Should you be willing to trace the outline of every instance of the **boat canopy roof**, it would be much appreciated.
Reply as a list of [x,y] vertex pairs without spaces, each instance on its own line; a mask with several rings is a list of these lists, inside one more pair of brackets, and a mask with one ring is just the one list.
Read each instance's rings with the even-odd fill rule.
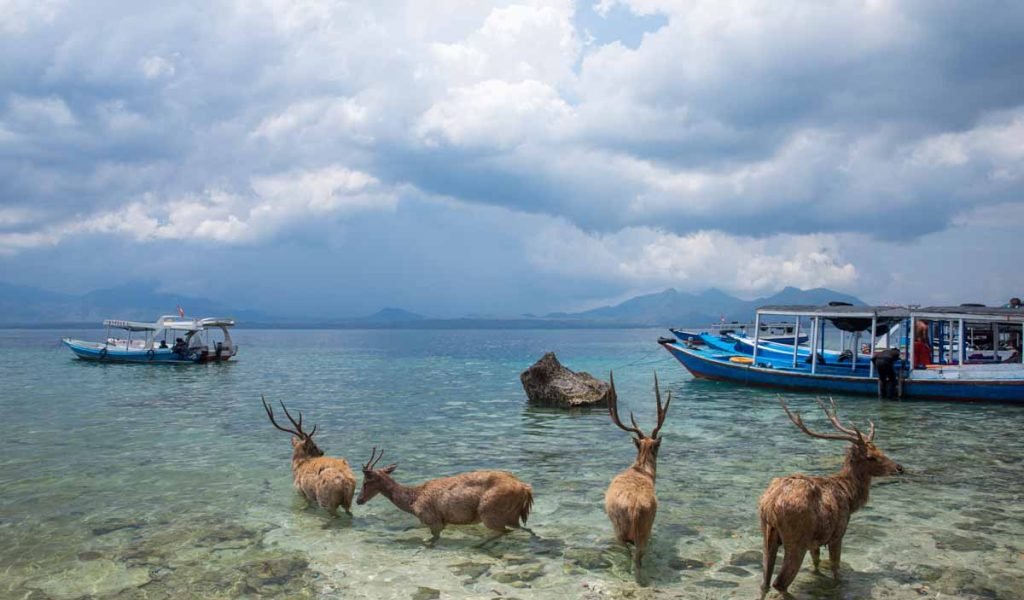
[[819,317],[827,319],[838,329],[849,332],[859,332],[871,329],[873,319],[877,328],[875,332],[876,337],[884,334],[891,325],[909,316],[909,312],[906,308],[891,306],[855,306],[843,303],[834,303],[826,306],[814,305],[773,305],[762,307],[757,310],[758,315],[781,315]]
[[837,327],[849,331],[866,330],[870,325],[864,321],[874,318],[881,325],[908,318],[935,320],[962,320],[1024,324],[1024,309],[1001,307],[967,306],[936,306],[911,308],[895,306],[807,305],[768,305],[757,309],[758,315],[775,315],[821,317],[831,320]]
[[908,318],[910,312],[906,307],[892,306],[863,306],[841,305],[769,305],[757,308],[757,313],[761,315],[776,315],[805,316],[829,318],[870,318],[874,317],[892,319]]
[[234,326],[236,322],[232,319],[215,317],[198,319],[184,319],[173,316],[162,316],[154,323],[120,320],[107,320],[103,323],[105,327],[117,328],[135,332],[140,331],[175,330],[184,331],[201,331],[210,327],[220,327],[224,328]]
[[941,320],[955,320],[962,319],[972,321],[1006,322],[1024,324],[1024,310],[1005,307],[959,306],[933,306],[912,309],[912,314],[915,318]]

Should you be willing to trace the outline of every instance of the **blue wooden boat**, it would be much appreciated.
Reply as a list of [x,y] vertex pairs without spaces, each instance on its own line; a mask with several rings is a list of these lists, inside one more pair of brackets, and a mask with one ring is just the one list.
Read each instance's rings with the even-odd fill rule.
[[[94,342],[63,338],[62,342],[80,359],[101,362],[159,364],[192,364],[228,361],[237,354],[238,348],[233,342],[228,329],[236,324],[233,319],[216,318],[188,319],[172,316],[163,316],[153,323],[118,320],[105,320],[106,341]],[[111,337],[111,330],[124,331],[124,337]],[[220,331],[220,340],[211,339],[211,331]]]
[[[751,353],[741,352],[726,342],[698,344],[693,341],[661,340],[660,344],[696,377],[747,385],[816,392],[879,395],[881,389],[874,362],[855,368],[850,364],[820,363],[824,328],[831,325],[864,337],[874,349],[898,349],[902,358],[894,363],[898,382],[896,395],[901,398],[976,401],[1024,402],[1024,367],[1018,350],[1024,333],[1024,310],[978,307],[933,307],[909,309],[897,307],[767,306],[758,310],[757,318],[780,315],[810,320],[811,328],[809,355],[804,356],[795,351],[789,356],[760,352],[760,340],[755,339]],[[970,328],[991,330],[992,348],[971,347]],[[906,335],[893,335],[895,323],[902,332],[918,331],[923,325],[927,331],[917,344]]]

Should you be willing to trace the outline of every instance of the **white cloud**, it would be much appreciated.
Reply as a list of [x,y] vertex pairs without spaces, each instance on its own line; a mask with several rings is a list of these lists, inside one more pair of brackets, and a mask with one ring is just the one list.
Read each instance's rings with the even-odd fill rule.
[[141,242],[164,240],[204,240],[227,244],[261,242],[284,228],[297,223],[314,223],[326,217],[342,217],[360,212],[394,210],[398,201],[395,191],[384,188],[379,181],[365,173],[335,166],[313,171],[302,171],[255,178],[251,181],[252,194],[238,194],[214,188],[199,194],[171,200],[148,196],[117,209],[55,224],[35,233],[0,233],[0,253],[9,254],[23,249],[56,244],[67,237],[91,234],[113,234],[129,236]]
[[498,79],[510,82],[537,80],[553,86],[574,80],[573,67],[582,48],[571,21],[574,7],[572,2],[562,0],[557,2],[528,4],[516,4],[493,8],[478,29],[457,42],[430,44],[434,64],[423,69],[423,73],[432,73],[450,86],[457,87],[489,79]]
[[506,149],[528,141],[537,143],[562,137],[572,125],[573,109],[561,99],[556,91],[542,82],[531,80],[514,83],[497,80],[487,80],[465,88],[453,89],[449,96],[426,111],[416,126],[416,133],[427,145],[436,145],[440,139],[454,145]]
[[825,286],[848,288],[858,282],[858,271],[852,263],[841,258],[836,238],[824,235],[776,236],[766,239],[739,237],[716,231],[702,231],[683,236],[645,227],[631,227],[612,234],[588,233],[561,221],[544,229],[528,244],[530,260],[539,268],[548,272],[624,283],[653,289],[668,286],[699,290],[713,286],[739,293],[773,291],[789,285],[805,288]]
[[41,125],[65,127],[74,125],[77,121],[63,98],[57,96],[39,97],[30,97],[14,94],[9,96],[7,118],[15,122],[26,125]]
[[54,20],[66,3],[66,0],[0,0],[0,32],[19,35],[28,32],[35,24],[49,24]]
[[173,63],[169,60],[160,56],[149,56],[139,60],[139,66],[144,75],[147,79],[157,79],[171,77],[175,74],[175,68]]
[[943,169],[949,167],[960,167],[974,161],[988,165],[990,177],[1018,179],[1024,176],[1024,168],[1020,167],[1024,159],[1024,107],[991,115],[976,127],[967,131],[941,134],[925,138],[909,149],[909,164],[927,169]]
[[306,135],[320,132],[328,135],[351,134],[361,138],[365,142],[373,141],[371,136],[359,134],[367,123],[369,112],[367,107],[361,104],[356,98],[315,98],[294,103],[277,113],[262,119],[250,135],[254,138],[263,138],[269,140],[278,140],[290,134]]

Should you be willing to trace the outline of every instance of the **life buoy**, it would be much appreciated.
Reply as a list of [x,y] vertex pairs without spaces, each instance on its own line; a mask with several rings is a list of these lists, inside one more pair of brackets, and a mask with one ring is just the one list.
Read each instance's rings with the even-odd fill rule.
[[151,349],[149,349],[146,354],[147,354],[147,359],[151,361],[154,360],[155,354],[155,350]]
[[750,357],[742,356],[734,356],[729,359],[731,363],[743,364],[748,365],[753,364],[754,360]]
[[106,358],[108,353],[107,348],[105,347],[100,349],[99,354],[99,359],[102,360]]

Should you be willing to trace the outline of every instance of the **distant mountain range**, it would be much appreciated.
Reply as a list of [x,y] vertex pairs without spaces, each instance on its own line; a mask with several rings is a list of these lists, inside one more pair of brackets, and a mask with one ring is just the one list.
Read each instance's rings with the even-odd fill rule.
[[178,306],[184,307],[190,315],[213,316],[231,316],[242,321],[271,319],[272,317],[258,311],[232,309],[220,302],[205,298],[158,292],[154,283],[137,282],[98,290],[79,295],[57,293],[29,287],[0,283],[0,324],[12,324],[83,323],[98,324],[105,319],[117,319],[151,321],[162,315],[175,315]]
[[57,293],[29,287],[0,283],[0,325],[42,326],[74,323],[96,325],[108,318],[150,321],[163,314],[174,314],[178,305],[184,307],[189,315],[234,317],[244,327],[397,328],[483,328],[562,328],[664,326],[697,326],[719,321],[750,321],[756,307],[769,304],[824,304],[832,300],[864,304],[855,297],[824,288],[805,290],[789,287],[774,295],[749,301],[740,299],[714,288],[694,295],[673,289],[636,297],[618,304],[575,313],[552,313],[544,316],[524,315],[506,317],[476,315],[453,319],[438,319],[396,308],[385,308],[371,315],[344,319],[327,319],[312,315],[301,317],[283,317],[252,310],[233,308],[211,299],[158,292],[156,284],[137,282],[78,295]]
[[864,304],[861,300],[852,296],[824,288],[802,290],[792,287],[785,287],[782,291],[770,296],[748,301],[737,298],[719,290],[712,289],[696,294],[681,293],[674,289],[668,289],[662,292],[635,297],[614,306],[608,306],[577,313],[552,313],[548,318],[597,321],[625,322],[643,325],[659,326],[670,325],[702,325],[718,321],[723,318],[729,321],[751,321],[757,307],[767,305],[808,304],[826,304],[831,301],[840,301],[858,305]]

